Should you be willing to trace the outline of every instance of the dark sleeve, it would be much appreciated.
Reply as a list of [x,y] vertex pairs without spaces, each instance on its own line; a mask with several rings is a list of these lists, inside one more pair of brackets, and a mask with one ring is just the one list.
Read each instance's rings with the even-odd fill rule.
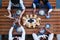
[[45,5],[48,1],[49,0],[42,0]]

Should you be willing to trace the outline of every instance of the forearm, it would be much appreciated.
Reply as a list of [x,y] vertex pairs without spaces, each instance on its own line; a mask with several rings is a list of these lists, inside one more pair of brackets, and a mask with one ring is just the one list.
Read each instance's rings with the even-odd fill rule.
[[20,23],[20,19],[18,19],[18,24],[21,25]]
[[9,10],[8,11],[11,15],[11,11]]
[[34,8],[34,14],[36,12],[36,8]]
[[21,12],[20,17],[21,18],[25,11],[25,9]]
[[49,30],[50,29],[45,28],[46,31],[51,34],[53,32]]
[[20,0],[20,3],[23,10],[20,15],[20,19],[25,11],[25,7],[23,3],[23,0]]

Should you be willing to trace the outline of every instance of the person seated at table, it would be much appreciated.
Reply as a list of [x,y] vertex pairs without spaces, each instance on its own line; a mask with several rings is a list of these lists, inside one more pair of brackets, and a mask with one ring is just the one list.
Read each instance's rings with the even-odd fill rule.
[[18,27],[19,29],[17,32],[19,31],[21,34],[22,32],[21,37],[15,36],[13,38],[13,32],[12,34],[14,27],[15,26],[12,26],[9,31],[9,36],[8,40],[25,40],[25,28],[24,30],[23,26]]
[[[38,33],[36,34],[35,32],[32,34],[34,40],[42,40],[42,39],[46,39],[46,37],[48,37],[48,40],[53,40],[54,34],[50,30],[44,27],[41,27]],[[47,35],[47,34],[49,34]],[[48,35],[50,35],[48,36]],[[41,39],[41,38],[43,38]]]
[[23,0],[9,0],[9,4],[7,9],[9,14],[9,15],[5,17],[13,18],[12,17],[12,15],[11,10],[12,12],[11,8],[13,8],[17,9],[18,13],[17,13],[20,17],[21,18],[25,11],[25,7],[23,3]]
[[37,8],[42,9],[46,9],[47,7],[48,11],[47,13],[46,16],[50,16],[49,15],[52,11],[53,9],[49,1],[47,0],[33,0],[33,5],[32,3],[33,11],[35,14],[37,9]]

